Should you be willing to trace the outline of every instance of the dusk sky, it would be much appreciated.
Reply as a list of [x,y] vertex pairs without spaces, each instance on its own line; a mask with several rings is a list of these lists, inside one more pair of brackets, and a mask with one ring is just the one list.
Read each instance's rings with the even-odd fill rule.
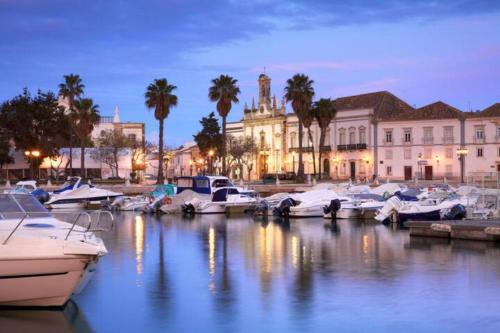
[[500,100],[500,1],[468,0],[447,1],[405,0],[372,1],[242,0],[213,1],[177,0],[122,1],[118,0],[86,1],[44,0],[0,0],[0,100],[11,98],[27,86],[33,93],[38,89],[55,91],[64,74],[75,73],[81,76],[86,86],[86,95],[99,104],[102,115],[112,115],[114,107],[119,105],[124,121],[145,121],[148,140],[157,141],[157,124],[152,113],[144,105],[144,91],[152,79],[165,77],[178,88],[179,106],[173,109],[166,123],[166,145],[175,146],[192,139],[192,134],[199,130],[198,119],[216,109],[207,96],[210,80],[222,74],[228,74],[238,79],[241,90],[240,104],[234,106],[228,120],[240,120],[245,100],[250,104],[252,96],[257,96],[257,76],[265,70],[272,79],[272,92],[281,100],[286,79],[298,72],[307,74],[315,81],[316,97],[336,97],[382,90],[388,90],[417,107],[441,100],[463,110],[483,109]]

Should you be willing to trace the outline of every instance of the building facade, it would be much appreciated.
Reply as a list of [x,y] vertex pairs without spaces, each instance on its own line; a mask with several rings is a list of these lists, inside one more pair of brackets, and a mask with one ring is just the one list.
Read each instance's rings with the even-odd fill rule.
[[[371,179],[376,176],[382,179],[404,180],[423,179],[433,180],[442,179],[460,179],[463,174],[474,172],[500,172],[500,102],[478,112],[464,112],[440,101],[418,108],[413,107],[388,91],[370,93],[337,98],[335,102],[337,113],[327,130],[324,146],[319,147],[320,130],[316,121],[311,125],[312,143],[304,129],[303,144],[303,160],[305,172],[310,175],[314,173],[313,152],[317,171],[320,163],[323,174],[332,179]],[[241,121],[227,123],[226,132],[234,137],[251,136],[258,147],[252,156],[250,175],[252,179],[260,179],[266,174],[298,172],[298,118],[291,112],[287,112],[285,100],[280,101],[271,94],[271,79],[263,73],[258,79],[258,100],[253,99],[250,107],[245,103]],[[318,152],[322,150],[322,160],[318,161]],[[238,178],[234,171],[231,176]],[[189,165],[183,165],[184,171]]]

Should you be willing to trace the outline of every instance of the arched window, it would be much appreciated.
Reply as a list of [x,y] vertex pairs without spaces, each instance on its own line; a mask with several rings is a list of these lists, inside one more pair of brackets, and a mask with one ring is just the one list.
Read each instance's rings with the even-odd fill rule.
[[292,148],[296,148],[297,146],[297,133],[295,132],[291,132],[290,135],[290,147]]

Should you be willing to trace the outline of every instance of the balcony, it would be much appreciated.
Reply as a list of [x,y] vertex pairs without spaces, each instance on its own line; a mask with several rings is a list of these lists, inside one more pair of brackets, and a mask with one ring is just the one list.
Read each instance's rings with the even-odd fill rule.
[[392,146],[393,145],[393,141],[391,140],[392,141],[383,140],[383,145],[391,145]]
[[455,141],[453,136],[449,137],[443,137],[442,140],[443,144],[454,144],[454,140]]
[[330,152],[331,150],[331,146],[329,145],[323,145],[325,146],[320,146],[320,152]]
[[485,141],[485,137],[478,137],[474,136],[473,139],[473,143],[480,144],[481,144],[485,143],[486,139]]
[[362,150],[367,149],[367,147],[366,143],[362,143],[358,144],[354,144],[342,145],[337,145],[337,150],[340,151],[347,151],[358,150]]
[[408,141],[407,141],[403,138],[401,141],[403,145],[411,145],[413,144],[413,140],[412,139]]
[[[313,147],[312,146],[304,147],[306,146],[302,147],[302,152],[304,153],[308,153],[313,151]],[[297,147],[291,147],[288,149],[289,153],[294,152],[298,152],[299,150],[299,148]]]
[[423,139],[422,140],[424,145],[432,145],[434,142],[434,138],[432,137],[423,137]]

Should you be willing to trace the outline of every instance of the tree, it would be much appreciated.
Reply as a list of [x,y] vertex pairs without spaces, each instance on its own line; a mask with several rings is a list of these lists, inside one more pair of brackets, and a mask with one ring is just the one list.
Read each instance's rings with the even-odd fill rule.
[[246,166],[248,171],[248,180],[250,180],[250,173],[252,169],[252,164],[253,158],[257,149],[256,143],[253,137],[249,136],[244,136],[236,138],[232,136],[228,136],[228,144],[227,151],[230,158],[230,164],[234,163],[238,167],[240,171],[240,177],[243,178],[243,167]]
[[[14,162],[14,159],[11,154],[11,144],[10,139],[4,129],[0,128],[0,171],[2,170],[4,166]],[[8,172],[7,171],[6,178],[8,181],[9,177]]]
[[285,88],[285,96],[286,100],[292,103],[292,107],[299,121],[299,151],[298,149],[299,157],[299,165],[297,175],[297,179],[300,183],[304,181],[304,169],[302,153],[303,127],[303,119],[308,111],[314,95],[314,90],[312,86],[313,82],[309,77],[304,74],[295,74],[292,78],[287,80],[287,85]]
[[155,118],[159,121],[159,152],[158,175],[158,184],[162,184],[164,180],[163,171],[163,165],[162,161],[163,157],[163,143],[164,121],[168,116],[170,112],[170,108],[177,105],[178,100],[177,96],[171,93],[178,87],[169,84],[166,79],[156,79],[153,83],[148,86],[145,95],[145,104],[150,109],[154,109]]
[[322,171],[322,148],[324,144],[325,139],[327,130],[331,122],[336,116],[336,112],[334,101],[328,98],[328,99],[323,98],[313,103],[313,113],[318,123],[320,130],[319,155],[319,176],[321,179]]
[[67,146],[71,132],[70,125],[70,121],[63,108],[58,105],[58,101],[55,95],[50,92],[45,93],[39,90],[35,97],[32,97],[29,91],[25,88],[23,93],[4,103],[0,108],[0,117],[5,130],[4,132],[7,137],[14,140],[16,150],[37,150],[41,153],[38,159],[28,161],[37,165],[46,157],[57,157],[61,148]]
[[312,134],[311,130],[311,126],[314,119],[314,114],[313,114],[311,109],[309,107],[309,111],[304,114],[302,118],[302,122],[304,127],[307,129],[308,135],[308,140],[311,144],[312,151],[313,167],[314,176],[316,176],[316,163],[315,156],[314,143]]
[[92,146],[92,142],[89,136],[92,132],[95,125],[99,123],[100,117],[98,107],[99,106],[94,104],[92,99],[87,98],[75,100],[74,108],[75,106],[74,112],[69,116],[73,121],[75,135],[77,136],[80,142],[81,155],[80,172],[80,176],[84,178],[85,172],[85,146]]
[[208,97],[213,102],[217,102],[216,106],[218,114],[222,119],[222,149],[221,151],[223,175],[226,173],[226,148],[227,144],[226,137],[226,119],[231,109],[233,103],[239,103],[238,96],[240,90],[237,85],[237,80],[228,75],[220,75],[220,77],[212,80],[212,85],[209,89]]
[[132,142],[118,129],[103,131],[96,140],[96,144],[97,148],[92,151],[91,155],[94,160],[100,161],[110,167],[113,177],[119,177],[119,159],[127,153],[126,149],[132,147]]
[[[84,89],[85,87],[79,75],[71,74],[63,76],[64,82],[59,84],[59,93],[62,97],[67,99],[68,103],[69,110],[69,114],[72,114],[75,110],[75,102],[77,98],[81,97],[84,93]],[[72,162],[73,134],[70,131],[69,149],[70,147],[69,154],[70,171],[72,175],[72,172],[73,167]],[[73,129],[74,124],[71,124],[71,129]]]
[[208,117],[203,117],[200,122],[202,129],[195,135],[193,137],[198,146],[201,155],[204,157],[208,156],[209,150],[214,150],[214,152],[218,154],[222,151],[222,140],[221,129],[215,116],[214,112],[211,112]]

